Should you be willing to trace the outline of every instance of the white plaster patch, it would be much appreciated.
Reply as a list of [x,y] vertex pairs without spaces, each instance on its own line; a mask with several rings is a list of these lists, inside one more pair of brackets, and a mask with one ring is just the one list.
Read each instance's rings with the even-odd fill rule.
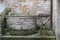
[[5,5],[0,3],[0,15],[2,11],[3,12],[4,11],[6,7],[4,6]]

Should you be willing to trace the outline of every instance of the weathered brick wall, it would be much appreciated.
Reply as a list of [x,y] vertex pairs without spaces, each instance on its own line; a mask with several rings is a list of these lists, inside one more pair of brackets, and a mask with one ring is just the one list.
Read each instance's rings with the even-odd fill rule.
[[25,0],[26,1],[22,0],[21,2],[18,0],[8,0],[10,1],[6,0],[4,0],[0,3],[4,4],[4,5],[12,8],[12,10],[14,10],[20,13],[23,13],[27,15],[27,14],[32,15],[38,15],[39,13],[48,14],[50,13],[50,4],[49,0],[46,1],[42,0],[27,0],[29,1]]

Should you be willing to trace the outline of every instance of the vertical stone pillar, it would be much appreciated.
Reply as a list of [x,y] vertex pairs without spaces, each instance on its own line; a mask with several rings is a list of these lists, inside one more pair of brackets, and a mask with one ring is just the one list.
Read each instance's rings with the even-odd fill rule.
[[57,0],[53,0],[53,30],[56,31],[57,23]]

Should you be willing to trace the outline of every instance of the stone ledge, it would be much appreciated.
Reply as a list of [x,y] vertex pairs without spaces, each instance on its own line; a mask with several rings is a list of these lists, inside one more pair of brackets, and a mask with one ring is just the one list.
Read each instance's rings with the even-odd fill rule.
[[3,38],[51,38],[54,39],[52,38],[56,39],[56,36],[0,36]]

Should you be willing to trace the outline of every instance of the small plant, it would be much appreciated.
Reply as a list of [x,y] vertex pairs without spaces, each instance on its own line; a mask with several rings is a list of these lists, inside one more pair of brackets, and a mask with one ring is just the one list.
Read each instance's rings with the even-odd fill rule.
[[41,27],[40,31],[40,35],[45,35],[49,36],[54,35],[54,34],[50,27],[46,25],[45,25]]

